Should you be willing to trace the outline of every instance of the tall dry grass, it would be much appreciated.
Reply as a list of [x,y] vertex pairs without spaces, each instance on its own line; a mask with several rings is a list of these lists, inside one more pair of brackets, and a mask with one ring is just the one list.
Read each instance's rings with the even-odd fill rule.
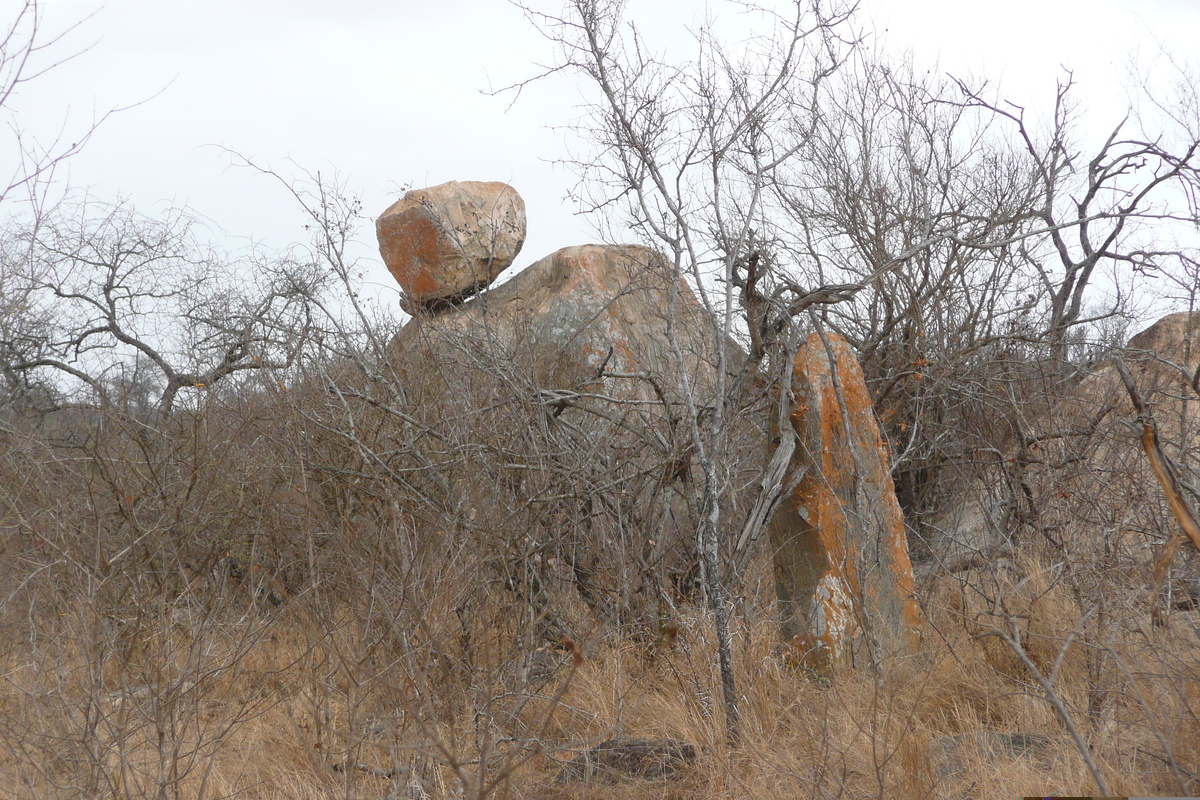
[[[876,677],[858,673],[822,687],[790,667],[779,654],[769,602],[747,604],[735,630],[737,677],[742,690],[743,742],[734,750],[725,743],[711,624],[699,610],[682,612],[672,636],[646,644],[594,627],[581,637],[579,666],[565,647],[551,648],[535,676],[514,657],[513,629],[476,639],[467,655],[458,619],[433,609],[417,623],[427,644],[407,646],[402,634],[373,636],[369,622],[343,599],[314,610],[302,592],[276,608],[258,597],[188,615],[165,605],[134,643],[88,609],[63,615],[55,632],[7,640],[0,734],[0,792],[11,797],[377,798],[421,791],[435,797],[541,797],[874,797],[925,798],[1067,794],[1093,790],[1088,770],[1042,691],[1007,649],[982,633],[988,613],[962,599],[961,586],[945,579],[926,600],[930,628],[920,654]],[[1090,685],[1082,654],[1069,645],[1056,676],[1056,691],[1077,715],[1112,792],[1169,796],[1194,793],[1200,735],[1200,618],[1192,612],[1172,615],[1165,630],[1131,625],[1111,642],[1111,671],[1101,676],[1108,699],[1099,719],[1086,718]],[[677,738],[697,746],[699,765],[679,781],[587,786],[556,783],[560,766],[579,751],[615,735]],[[1079,618],[1036,579],[1009,593],[1029,627],[1027,649],[1049,671]],[[502,618],[519,598],[495,596],[478,613]],[[1030,741],[1013,745],[1002,734],[1027,733]],[[1175,776],[1158,736],[1162,736],[1180,772]]]

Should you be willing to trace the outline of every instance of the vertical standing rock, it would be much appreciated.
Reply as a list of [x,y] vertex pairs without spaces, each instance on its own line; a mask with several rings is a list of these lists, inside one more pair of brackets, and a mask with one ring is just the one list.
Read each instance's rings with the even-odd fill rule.
[[805,470],[801,479],[769,524],[783,636],[806,665],[825,677],[863,657],[875,661],[910,649],[916,644],[923,619],[914,597],[914,584],[901,512],[896,498],[884,448],[860,365],[845,339],[829,333],[827,346],[815,332],[795,356],[792,386],[794,401],[789,418],[798,439],[790,470]]

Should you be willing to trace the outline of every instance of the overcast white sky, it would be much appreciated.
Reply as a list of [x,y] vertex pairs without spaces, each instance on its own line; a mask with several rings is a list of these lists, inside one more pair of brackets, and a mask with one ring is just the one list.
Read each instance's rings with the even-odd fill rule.
[[[210,218],[235,240],[252,238],[280,248],[303,238],[302,217],[281,189],[261,177],[229,167],[229,159],[210,144],[228,147],[288,174],[302,168],[338,173],[373,217],[395,199],[401,185],[426,186],[449,180],[504,180],[513,184],[526,200],[530,234],[516,266],[521,267],[563,246],[591,241],[592,231],[563,198],[574,176],[550,162],[563,155],[562,135],[549,127],[569,123],[582,96],[570,81],[558,80],[525,93],[515,106],[480,91],[530,76],[551,51],[514,7],[502,0],[45,0],[47,32],[92,15],[68,36],[60,53],[87,48],[80,56],[43,77],[14,102],[22,127],[45,138],[65,123],[72,132],[108,108],[146,101],[109,119],[70,166],[69,183],[105,200],[121,196],[148,212],[165,202],[184,203]],[[1097,126],[1115,124],[1128,101],[1120,80],[1132,53],[1157,51],[1158,42],[1189,58],[1200,39],[1200,0],[1007,0],[996,4],[954,0],[864,0],[862,22],[893,48],[906,49],[954,74],[972,73],[1002,79],[1009,95],[1036,104],[1052,92],[1061,65],[1074,70]],[[632,0],[628,16],[655,24],[691,22],[705,7],[701,0]],[[392,285],[373,248],[373,230],[363,230],[380,284]],[[558,0],[539,0],[539,8],[558,9]],[[0,0],[0,9],[19,6],[16,0]]]

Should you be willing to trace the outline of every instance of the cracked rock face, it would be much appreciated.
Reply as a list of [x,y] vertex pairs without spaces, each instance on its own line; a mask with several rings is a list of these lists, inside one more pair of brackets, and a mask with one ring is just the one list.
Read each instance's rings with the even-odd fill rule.
[[797,441],[790,472],[804,475],[773,516],[770,526],[783,637],[804,664],[825,677],[850,663],[853,644],[869,635],[872,652],[882,657],[903,652],[915,645],[922,624],[921,613],[914,596],[914,583],[901,511],[895,495],[886,453],[860,366],[848,342],[830,332],[827,346],[815,332],[797,352],[793,367],[793,401],[789,416]]
[[526,214],[523,200],[511,186],[500,182],[453,182],[411,191],[383,212],[376,224],[380,252],[389,270],[403,289],[408,306],[421,307],[466,297],[489,285],[518,256],[526,236]]

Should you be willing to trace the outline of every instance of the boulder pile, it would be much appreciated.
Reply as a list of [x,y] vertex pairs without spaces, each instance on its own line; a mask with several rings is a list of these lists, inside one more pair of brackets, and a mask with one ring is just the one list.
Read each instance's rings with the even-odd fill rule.
[[[471,298],[516,256],[524,236],[523,203],[505,184],[463,183],[412,192],[385,212],[378,224],[381,251],[416,314],[391,340],[391,355],[418,403],[460,403],[473,392],[487,408],[501,409],[518,397],[541,404],[553,422],[580,438],[570,448],[586,446],[598,483],[620,485],[610,504],[630,503],[645,534],[640,564],[674,565],[677,586],[695,561],[694,482],[701,480],[691,459],[691,440],[677,423],[683,404],[681,365],[698,408],[708,405],[717,385],[717,325],[664,255],[640,246],[587,245],[564,248],[530,265],[508,281]],[[869,642],[873,659],[903,652],[915,643],[921,624],[902,518],[861,368],[846,340],[831,334],[827,344],[814,333],[795,358],[790,418],[798,443],[789,470],[802,477],[769,524],[784,638],[807,665],[825,674],[850,661],[854,643]],[[615,568],[622,556],[604,548],[627,534],[596,530],[573,546],[574,582],[599,616],[627,619],[642,612],[614,611],[611,603],[594,598],[644,596],[647,627],[655,626],[654,595],[663,596],[665,588],[627,587]],[[743,446],[751,453],[765,432],[746,414]],[[741,367],[741,350],[729,341],[727,370]],[[461,408],[453,418],[482,424],[481,411]],[[612,469],[633,471],[615,483]],[[584,504],[593,509],[608,501],[593,497]],[[495,517],[508,513],[498,500]]]
[[[379,221],[381,252],[405,254],[401,284],[413,317],[391,338],[387,358],[418,417],[461,445],[457,453],[474,448],[507,453],[500,471],[479,475],[483,463],[446,470],[449,497],[471,497],[479,520],[504,519],[531,502],[535,530],[526,531],[538,549],[535,602],[546,602],[545,622],[579,613],[580,598],[589,616],[637,635],[657,635],[663,597],[690,596],[697,581],[691,479],[695,478],[688,429],[677,423],[682,407],[680,356],[696,403],[709,406],[717,384],[716,328],[711,317],[667,258],[648,247],[588,244],[563,248],[531,264],[503,283],[491,284],[492,271],[462,269],[460,253],[492,253],[494,236],[486,225],[460,225],[448,249],[427,205],[402,200]],[[672,349],[667,330],[672,330],[681,354]],[[452,452],[429,458],[454,462]],[[744,444],[747,453],[756,447],[747,435]],[[736,343],[726,349],[736,363]],[[419,241],[405,243],[406,230]],[[425,189],[408,196],[428,197]],[[573,520],[563,528],[555,519]]]

